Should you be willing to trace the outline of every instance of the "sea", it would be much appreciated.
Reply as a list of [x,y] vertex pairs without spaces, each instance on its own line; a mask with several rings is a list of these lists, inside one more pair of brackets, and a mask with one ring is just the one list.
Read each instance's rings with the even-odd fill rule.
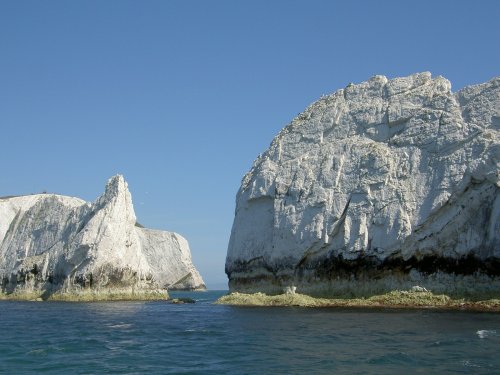
[[215,305],[214,301],[227,291],[202,292],[172,292],[172,298],[185,297],[195,299],[195,304],[173,304],[165,301],[147,302],[97,302],[89,303],[0,301],[0,373],[13,374],[420,374],[500,374],[500,313],[462,311],[340,308],[262,307],[239,307]]

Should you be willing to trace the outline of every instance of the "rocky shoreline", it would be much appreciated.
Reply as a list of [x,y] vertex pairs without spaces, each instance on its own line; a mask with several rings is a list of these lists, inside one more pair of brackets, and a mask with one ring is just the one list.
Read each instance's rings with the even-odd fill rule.
[[227,294],[216,301],[216,304],[236,306],[275,307],[329,307],[336,308],[340,307],[357,308],[385,308],[408,309],[439,309],[479,311],[500,312],[500,299],[495,298],[480,300],[472,300],[464,298],[452,298],[444,294],[435,294],[429,291],[411,291],[392,291],[388,293],[364,298],[319,298],[297,293],[286,293],[278,295],[267,295],[263,293],[258,293],[248,294],[235,292]]
[[27,291],[22,291],[11,293],[0,293],[0,301],[4,300],[17,301],[54,301],[77,302],[92,302],[115,301],[146,301],[169,300],[169,293],[165,290],[144,290],[138,291],[109,289],[111,290],[99,291],[93,290],[69,292],[43,293],[39,291],[35,291],[31,292]]

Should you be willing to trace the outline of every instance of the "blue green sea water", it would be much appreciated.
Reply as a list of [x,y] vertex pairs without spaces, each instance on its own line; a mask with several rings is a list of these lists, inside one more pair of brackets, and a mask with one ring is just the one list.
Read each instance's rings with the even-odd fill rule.
[[7,374],[279,374],[398,374],[404,373],[441,374],[483,374],[500,373],[500,314],[455,311],[321,308],[316,309],[287,307],[265,308],[237,307],[214,305],[213,301],[225,291],[171,293],[173,297],[186,296],[196,299],[197,303],[177,305],[165,302],[121,302],[89,303],[0,301],[0,372]]

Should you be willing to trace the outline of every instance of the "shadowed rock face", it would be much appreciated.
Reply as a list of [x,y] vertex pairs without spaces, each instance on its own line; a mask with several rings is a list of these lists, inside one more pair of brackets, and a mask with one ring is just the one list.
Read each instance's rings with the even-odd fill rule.
[[226,261],[226,268],[231,290],[279,292],[285,286],[295,284],[299,292],[326,295],[353,295],[380,293],[397,288],[406,288],[417,283],[435,291],[459,294],[496,293],[500,290],[500,197],[499,190],[500,136],[500,78],[452,94],[450,82],[441,77],[432,78],[429,72],[390,80],[380,75],[363,83],[346,87],[313,103],[276,136],[268,150],[258,158],[243,179],[237,198],[236,211]]
[[93,203],[88,203],[77,198],[48,194],[0,198],[0,286],[3,293],[30,297],[39,295],[46,299],[55,296],[71,299],[73,295],[84,299],[135,298],[166,296],[166,288],[196,289],[205,288],[202,278],[192,264],[188,242],[176,233],[146,229],[137,225],[130,193],[123,177],[118,175],[109,180],[104,194]]

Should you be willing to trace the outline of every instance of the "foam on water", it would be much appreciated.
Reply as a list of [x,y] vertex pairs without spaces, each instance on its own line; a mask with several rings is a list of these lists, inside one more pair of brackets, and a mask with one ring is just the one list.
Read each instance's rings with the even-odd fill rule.
[[478,337],[482,339],[492,335],[494,335],[496,334],[496,330],[479,330],[475,333],[479,336]]
[[129,324],[121,323],[119,324],[113,324],[108,326],[109,328],[120,329],[127,329],[132,327],[132,324]]

